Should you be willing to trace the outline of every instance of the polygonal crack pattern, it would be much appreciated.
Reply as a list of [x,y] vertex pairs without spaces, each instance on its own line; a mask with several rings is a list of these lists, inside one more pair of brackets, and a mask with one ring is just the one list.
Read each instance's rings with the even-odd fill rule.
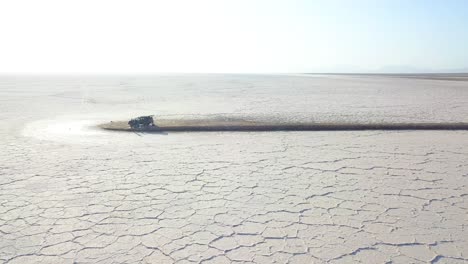
[[468,233],[466,228],[468,207],[468,134],[464,132],[421,132],[214,133],[170,134],[177,139],[164,144],[164,139],[150,140],[155,135],[145,135],[143,140],[117,146],[68,145],[29,139],[15,140],[3,147],[0,157],[0,263],[348,263],[468,263]]

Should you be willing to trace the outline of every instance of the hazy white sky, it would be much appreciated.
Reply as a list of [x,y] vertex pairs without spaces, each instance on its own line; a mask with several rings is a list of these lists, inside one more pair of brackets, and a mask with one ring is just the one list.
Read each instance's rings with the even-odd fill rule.
[[369,71],[390,66],[437,70],[468,68],[468,1],[446,0],[435,1],[425,0],[357,0],[353,1],[325,0],[321,1],[305,0],[136,0],[10,0],[0,0],[0,72],[72,73],[77,72],[102,73],[125,72],[290,72]]

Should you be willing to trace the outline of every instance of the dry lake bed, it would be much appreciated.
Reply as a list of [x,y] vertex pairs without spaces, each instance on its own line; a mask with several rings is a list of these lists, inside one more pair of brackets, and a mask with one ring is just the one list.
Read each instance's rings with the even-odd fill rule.
[[468,131],[378,131],[172,132],[161,134],[110,132],[96,128],[96,124],[147,114],[168,118],[212,116],[261,118],[294,122],[403,123],[447,123],[468,122],[468,83],[460,77],[420,78],[400,76],[306,75],[161,75],[149,76],[0,76],[0,263],[468,263]]

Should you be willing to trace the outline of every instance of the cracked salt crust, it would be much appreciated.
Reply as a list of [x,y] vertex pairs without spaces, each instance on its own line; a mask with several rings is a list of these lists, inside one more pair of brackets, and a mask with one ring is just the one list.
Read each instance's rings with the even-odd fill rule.
[[[309,133],[262,133],[219,134],[208,136],[204,134],[178,134],[169,142],[158,142],[140,152],[127,147],[49,145],[49,156],[34,150],[35,146],[27,143],[20,148],[11,144],[3,149],[11,155],[3,156],[1,169],[0,261],[6,263],[87,263],[142,262],[195,263],[250,262],[255,263],[288,262],[292,263],[407,262],[416,263],[435,262],[462,263],[468,261],[466,224],[468,170],[466,145],[468,134],[463,132],[395,132],[383,133],[361,132],[315,132]],[[145,147],[152,139],[147,137],[136,148]],[[430,146],[422,138],[431,137],[433,142]],[[19,162],[18,157],[31,162]]]
[[[386,263],[468,263],[468,217],[468,133],[460,131],[340,132],[210,133],[155,135],[113,134],[109,136],[77,126],[97,119],[92,113],[107,113],[123,111],[129,107],[128,96],[115,80],[85,81],[94,100],[84,100],[72,97],[81,93],[75,89],[84,80],[16,80],[8,82],[0,79],[0,139],[0,263]],[[185,97],[176,92],[160,91],[166,98],[158,102],[150,82],[137,80],[126,83],[145,96],[153,92],[152,102],[136,110],[180,109],[178,98],[185,98],[201,113],[212,107],[230,112],[241,109],[243,114],[260,113],[272,107],[302,117],[310,114],[305,106],[317,101],[310,111],[314,113],[330,102],[324,91],[332,87],[339,98],[349,83],[354,83],[360,93],[343,103],[356,118],[367,118],[366,113],[377,113],[372,117],[407,120],[433,109],[442,109],[433,116],[424,114],[423,119],[449,121],[454,118],[464,122],[468,97],[463,82],[398,80],[397,93],[391,93],[394,80],[371,78],[351,78],[329,79],[294,77],[295,86],[291,88],[288,77],[249,77],[238,84],[226,84],[238,97],[225,97],[226,103],[196,108],[193,97],[203,91],[206,97],[203,102],[220,99],[215,89],[202,90],[197,85],[209,87],[223,82],[193,76],[196,85],[188,90],[181,79],[159,80],[155,83],[183,87]],[[301,98],[294,97],[291,92],[268,95],[262,87],[282,86],[298,90]],[[385,107],[361,106],[359,94],[367,94]],[[330,104],[326,110],[342,117],[341,106]],[[253,84],[249,94],[238,91],[245,82]],[[411,105],[407,99],[422,98],[418,105]],[[306,89],[308,85],[325,88],[316,92]],[[405,94],[401,101],[393,94]],[[108,91],[117,91],[108,98]],[[176,102],[171,109],[167,102]],[[5,89],[15,83],[15,89]]]

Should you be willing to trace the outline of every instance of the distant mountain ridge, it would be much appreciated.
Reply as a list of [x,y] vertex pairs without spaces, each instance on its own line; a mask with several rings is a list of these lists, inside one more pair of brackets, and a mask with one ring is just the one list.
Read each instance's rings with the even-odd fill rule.
[[422,68],[409,66],[399,65],[388,65],[371,72],[372,73],[400,73],[404,74],[419,73],[468,73],[468,68],[448,69],[436,69]]
[[434,69],[417,67],[402,65],[389,65],[376,69],[366,69],[357,66],[355,67],[348,65],[344,66],[330,67],[326,69],[318,70],[308,73],[332,73],[336,74],[340,73],[347,74],[434,74],[441,73],[439,74],[464,73],[468,73],[468,67],[464,68],[446,69]]

